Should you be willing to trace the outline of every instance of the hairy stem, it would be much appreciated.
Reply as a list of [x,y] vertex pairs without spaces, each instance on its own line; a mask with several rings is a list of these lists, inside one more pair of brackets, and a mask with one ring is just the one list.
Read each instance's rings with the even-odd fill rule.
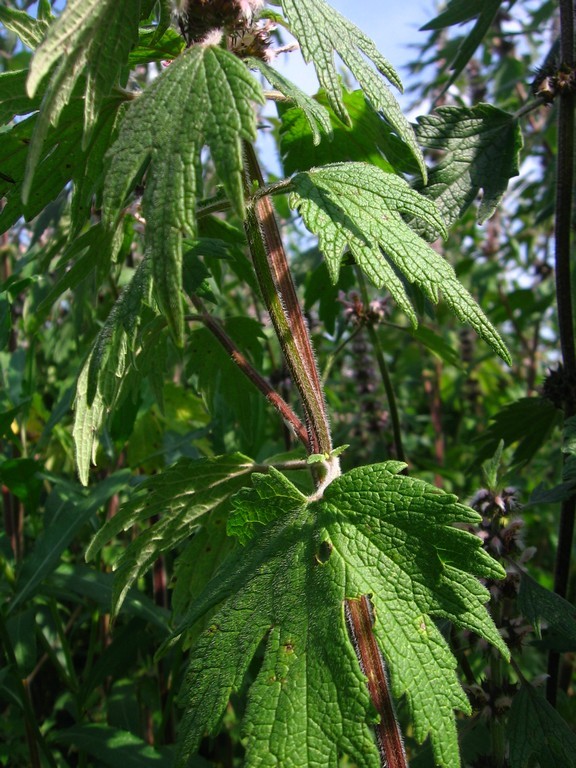
[[[558,145],[556,191],[555,246],[555,275],[559,332],[564,372],[571,393],[564,405],[565,415],[567,419],[576,414],[576,398],[574,394],[574,383],[576,379],[576,356],[572,299],[572,287],[570,261],[574,171],[573,163],[574,153],[574,119],[575,97],[573,88],[566,88],[559,94],[558,117]],[[562,502],[554,580],[554,591],[563,597],[567,595],[576,505],[576,495]],[[560,0],[560,47],[561,67],[570,73],[574,73],[574,11],[573,0]],[[550,652],[548,665],[547,698],[553,706],[556,701],[560,658],[558,653]]]
[[349,599],[345,601],[345,613],[350,637],[355,649],[362,672],[366,675],[370,698],[380,717],[380,721],[375,727],[376,738],[380,754],[382,768],[408,768],[402,737],[394,709],[384,660],[377,643],[373,630],[374,617],[369,597],[364,595],[357,599]]
[[[304,407],[308,432],[308,452],[330,454],[332,448],[331,433],[326,411],[320,378],[308,331],[288,266],[288,262],[270,199],[266,196],[255,196],[247,208],[245,227],[255,270],[265,303],[292,377],[299,391]],[[254,185],[260,189],[264,187],[264,180],[252,145],[245,143],[246,176],[247,192],[251,192]]]

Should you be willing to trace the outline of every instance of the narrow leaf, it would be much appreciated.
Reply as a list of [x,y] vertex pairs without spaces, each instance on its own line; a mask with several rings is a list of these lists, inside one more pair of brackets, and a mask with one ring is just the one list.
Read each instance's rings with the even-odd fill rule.
[[[424,181],[427,173],[423,157],[416,140],[413,129],[390,90],[379,75],[401,90],[401,82],[394,68],[378,51],[373,41],[357,27],[322,0],[282,0],[282,6],[294,35],[300,43],[305,61],[314,63],[320,84],[326,91],[334,111],[343,122],[348,123],[349,119],[341,95],[341,87],[334,60],[334,53],[338,54],[358,82],[375,109],[381,112],[410,149],[417,163]],[[377,72],[367,63],[366,58],[375,65]]]
[[549,631],[553,634],[555,649],[564,652],[576,650],[576,608],[560,596],[540,585],[526,573],[521,573],[520,589],[518,599],[518,607],[522,614],[534,627],[538,635],[541,636],[541,625],[543,620]]
[[335,283],[345,248],[349,247],[357,263],[377,286],[385,286],[416,327],[416,316],[399,274],[422,289],[432,301],[438,302],[441,290],[444,300],[460,320],[469,324],[505,361],[510,362],[510,356],[500,336],[469,293],[458,280],[452,267],[405,222],[403,216],[417,217],[440,233],[445,233],[444,223],[434,204],[411,188],[403,179],[363,163],[347,163],[328,166],[295,175],[292,180],[294,190],[289,203],[299,210],[308,229],[319,236],[319,246],[324,253],[331,278]]
[[15,33],[20,39],[24,45],[33,50],[39,45],[47,30],[49,25],[46,21],[39,19],[35,19],[23,11],[16,9],[5,7],[0,7],[0,21],[5,28]]

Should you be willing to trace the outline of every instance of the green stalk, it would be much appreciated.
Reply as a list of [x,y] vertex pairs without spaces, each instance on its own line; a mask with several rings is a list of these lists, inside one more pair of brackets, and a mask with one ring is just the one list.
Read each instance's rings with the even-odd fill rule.
[[[254,266],[261,292],[292,377],[297,387],[303,403],[308,431],[308,453],[330,455],[332,448],[331,433],[326,410],[320,378],[308,331],[292,279],[272,203],[268,196],[254,196],[247,207],[245,228]],[[252,145],[245,143],[246,183],[248,194],[255,186],[259,189],[264,188],[264,180]]]
[[[564,404],[565,418],[576,415],[576,398],[573,387],[576,380],[576,351],[574,335],[574,320],[572,303],[571,252],[571,222],[573,199],[574,167],[574,120],[575,96],[573,87],[567,87],[560,92],[558,100],[558,144],[556,190],[555,247],[555,276],[559,332],[564,372],[570,393]],[[576,495],[562,502],[554,578],[554,591],[562,597],[567,597],[576,508]],[[573,0],[560,0],[560,67],[574,76],[574,13]],[[556,702],[559,675],[560,657],[557,652],[550,652],[548,662],[547,699],[554,706]]]

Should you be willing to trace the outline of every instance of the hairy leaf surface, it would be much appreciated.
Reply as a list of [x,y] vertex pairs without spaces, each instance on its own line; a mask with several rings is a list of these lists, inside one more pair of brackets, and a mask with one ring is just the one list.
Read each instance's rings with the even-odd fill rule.
[[510,178],[519,174],[519,154],[522,147],[522,136],[518,121],[510,114],[488,104],[479,104],[471,108],[449,106],[438,108],[435,113],[418,118],[417,135],[424,146],[444,153],[443,159],[430,171],[428,185],[422,189],[423,193],[435,200],[449,228],[458,220],[482,190],[483,194],[477,217],[481,223],[491,217],[505,192]]
[[255,140],[256,126],[252,102],[263,102],[261,88],[242,62],[227,51],[217,47],[195,45],[186,51],[168,67],[128,110],[117,140],[109,152],[110,168],[106,178],[104,196],[104,219],[110,226],[115,221],[136,178],[149,163],[142,207],[147,221],[146,243],[152,257],[155,292],[177,342],[182,344],[184,323],[182,300],[182,243],[183,229],[193,236],[196,232],[195,210],[198,190],[197,165],[202,148],[208,144],[218,174],[237,213],[243,217],[244,198],[243,193],[241,139]]
[[253,470],[253,461],[240,454],[231,454],[208,459],[196,460],[184,458],[161,474],[150,478],[141,485],[131,499],[99,531],[92,541],[86,554],[88,560],[110,539],[137,523],[141,524],[153,517],[160,517],[124,549],[116,564],[116,573],[113,593],[112,612],[116,615],[131,585],[149,569],[162,552],[174,549],[194,532],[201,522],[201,518],[220,507],[230,496],[244,486]]
[[[293,33],[300,43],[305,61],[314,63],[320,84],[326,90],[331,106],[342,121],[349,124],[349,118],[341,94],[341,86],[334,59],[334,53],[337,53],[352,73],[376,110],[382,112],[402,140],[406,142],[418,164],[423,179],[426,180],[426,167],[412,127],[388,87],[379,75],[383,76],[398,89],[402,89],[401,82],[394,68],[378,51],[373,41],[351,22],[322,0],[282,0],[282,6],[290,24]],[[375,65],[377,72],[367,63],[366,58]]]
[[120,72],[127,62],[129,50],[137,43],[141,0],[125,0],[119,3],[115,0],[68,0],[62,14],[49,30],[47,37],[36,51],[32,60],[27,85],[28,93],[32,97],[36,94],[42,81],[50,74],[50,80],[45,92],[38,120],[28,155],[26,178],[24,185],[24,198],[30,193],[34,172],[50,125],[56,125],[62,110],[68,102],[79,80],[83,75],[84,127],[83,146],[86,147],[104,99],[118,80]]
[[430,736],[438,765],[454,768],[459,762],[453,708],[470,709],[455,673],[456,661],[431,617],[444,617],[483,636],[507,655],[507,650],[484,608],[488,595],[476,577],[502,578],[504,570],[482,550],[480,539],[452,525],[477,522],[480,516],[433,486],[398,474],[404,465],[397,461],[355,469],[331,483],[321,501],[311,502],[274,469],[267,476],[254,475],[254,488],[241,491],[234,499],[235,511],[229,524],[248,544],[227,559],[192,608],[179,631],[183,631],[215,606],[221,605],[194,650],[183,696],[187,709],[183,724],[182,764],[196,750],[205,730],[215,733],[231,693],[239,689],[258,646],[265,639],[264,660],[249,692],[245,721],[247,766],[337,766],[339,753],[347,753],[357,765],[375,768],[381,763],[369,726],[376,718],[344,621],[344,599],[370,594],[376,613],[375,634],[390,668],[392,688],[396,699],[405,695],[419,742]]
[[292,180],[294,191],[290,198],[290,205],[300,211],[307,227],[319,237],[319,245],[324,254],[332,280],[336,282],[344,250],[349,247],[357,263],[378,287],[385,286],[416,327],[418,321],[400,276],[419,287],[434,302],[438,302],[441,290],[444,300],[461,321],[469,323],[484,340],[506,361],[510,362],[510,356],[501,338],[473,298],[458,280],[452,267],[404,221],[403,216],[417,217],[441,234],[445,233],[444,223],[435,205],[413,189],[400,177],[362,163],[347,163],[327,166],[296,174]]

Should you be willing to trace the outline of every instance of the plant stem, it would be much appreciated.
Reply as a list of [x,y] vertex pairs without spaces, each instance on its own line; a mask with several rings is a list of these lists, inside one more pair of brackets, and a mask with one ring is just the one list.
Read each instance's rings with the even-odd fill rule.
[[[558,143],[556,189],[555,248],[555,275],[559,332],[564,372],[570,393],[564,405],[565,417],[569,418],[576,414],[576,396],[573,389],[576,378],[576,351],[574,337],[574,323],[572,303],[572,287],[570,261],[571,243],[571,225],[574,173],[574,119],[575,97],[573,88],[565,88],[558,96]],[[563,597],[567,595],[576,505],[576,495],[562,502],[555,568],[554,591]],[[574,11],[573,0],[560,0],[560,66],[568,72],[574,75]],[[558,653],[550,651],[548,664],[547,697],[552,706],[556,704],[560,658]]]
[[[405,462],[406,458],[403,445],[399,414],[396,397],[385,359],[381,343],[378,335],[373,325],[369,324],[366,326],[371,341],[386,393],[392,425],[394,448],[397,460]],[[356,271],[363,303],[367,308],[369,305],[369,298],[365,278],[358,267]]]
[[[289,269],[286,255],[270,199],[265,196],[255,196],[247,207],[245,227],[255,270],[265,303],[292,377],[299,391],[304,407],[308,432],[308,452],[329,455],[332,449],[331,433],[326,411],[320,378],[308,331]],[[245,142],[246,183],[248,195],[255,184],[261,190],[265,184],[252,144]]]
[[380,721],[375,727],[376,738],[380,754],[382,768],[408,768],[402,737],[394,709],[385,664],[373,631],[374,618],[371,604],[368,596],[364,595],[357,599],[348,599],[345,603],[345,611],[350,637],[355,649],[362,672],[367,676],[367,684],[371,699],[380,717]]
[[243,373],[269,401],[305,446],[308,446],[308,435],[305,427],[289,405],[273,388],[270,384],[248,361],[222,327],[219,321],[208,313],[199,297],[193,296],[191,300],[200,314],[186,316],[189,320],[202,322],[220,343]]

